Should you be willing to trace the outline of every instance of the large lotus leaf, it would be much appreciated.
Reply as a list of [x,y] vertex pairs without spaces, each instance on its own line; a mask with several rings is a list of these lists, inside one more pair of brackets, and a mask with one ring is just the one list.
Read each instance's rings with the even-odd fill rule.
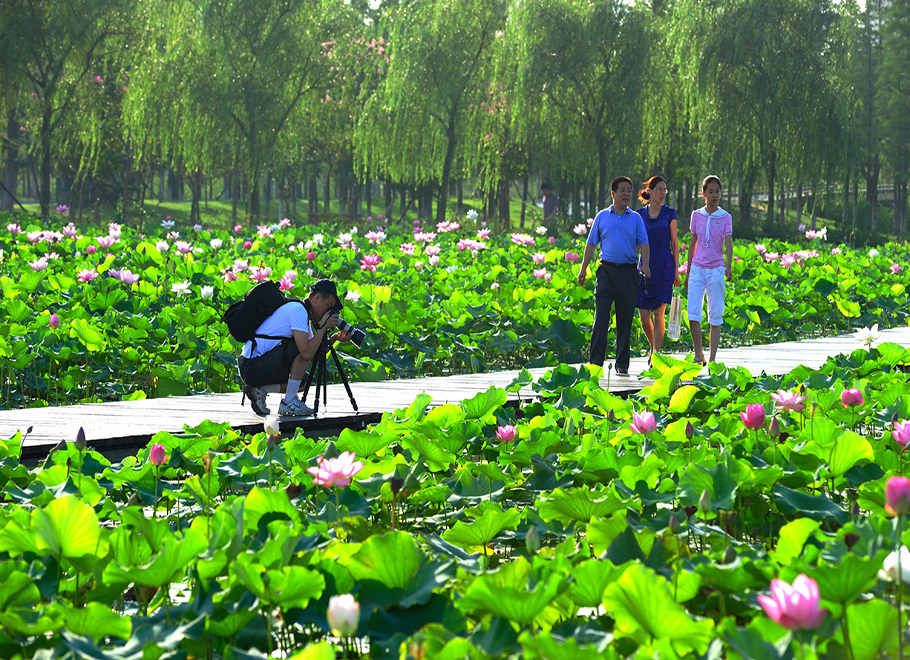
[[559,520],[565,522],[575,521],[588,522],[595,518],[601,518],[629,508],[640,509],[641,505],[633,500],[622,499],[612,488],[608,490],[591,490],[584,488],[576,488],[569,491],[558,488],[550,496],[542,496],[537,500],[536,508],[540,516],[544,521]]
[[91,352],[103,351],[106,346],[105,340],[102,334],[96,329],[85,319],[73,319],[70,324],[70,336],[76,338]]
[[15,637],[25,637],[40,636],[57,631],[64,626],[63,616],[65,611],[63,605],[57,602],[37,608],[32,607],[12,608],[0,613],[0,624],[7,633]]
[[289,660],[335,660],[337,656],[334,646],[328,642],[319,642],[314,644],[310,644],[300,651],[290,656]]
[[845,605],[852,602],[867,589],[881,568],[885,557],[888,553],[884,550],[880,550],[873,558],[861,557],[851,552],[843,556],[836,564],[830,563],[815,567],[807,567],[803,569],[806,575],[816,580],[821,597],[829,602]]
[[445,541],[461,547],[468,548],[473,546],[484,545],[489,542],[505,529],[515,529],[521,518],[521,514],[514,508],[504,512],[499,507],[487,511],[469,523],[457,521],[453,527],[445,532],[442,537]]
[[622,468],[620,472],[620,480],[630,489],[635,489],[639,482],[645,482],[648,488],[655,488],[661,475],[664,473],[666,466],[665,462],[655,453],[650,453],[641,465],[627,465]]
[[427,603],[433,591],[446,583],[452,562],[441,563],[429,561],[412,536],[404,532],[395,531],[384,534],[371,536],[350,559],[347,567],[353,577],[361,586],[362,591],[369,601],[385,606],[397,604],[402,607]]
[[792,660],[794,656],[791,643],[791,638],[789,634],[776,641],[769,640],[756,625],[745,628],[737,627],[734,618],[726,618],[723,623],[723,637],[733,650],[744,660]]
[[101,549],[101,531],[98,516],[92,508],[72,494],[53,501],[44,508],[32,512],[33,525],[36,532],[38,550],[56,557],[77,558],[88,555],[93,556],[97,555]]
[[[41,600],[41,595],[32,578],[24,572],[18,571],[3,571],[2,581],[0,581],[0,611],[21,606],[32,606]],[[12,568],[12,562],[6,563]]]
[[472,582],[461,599],[455,602],[456,608],[463,612],[483,612],[498,615],[522,626],[531,622],[560,594],[564,584],[564,579],[562,575],[554,571],[536,580],[531,579],[531,565],[521,556],[517,561],[505,564],[495,573],[490,573],[480,576]]
[[584,390],[586,397],[586,403],[590,406],[595,407],[605,416],[609,414],[609,411],[613,410],[616,417],[620,419],[631,417],[633,409],[633,402],[629,400],[623,399],[597,386],[587,386]]
[[621,574],[625,567],[617,567],[608,560],[588,559],[572,568],[571,574],[574,581],[570,586],[570,596],[578,606],[594,608],[601,605],[605,589]]
[[873,660],[880,657],[890,657],[897,646],[898,638],[898,612],[892,605],[881,600],[870,601],[849,606],[846,614],[849,627],[853,660]]
[[448,403],[443,405],[435,407],[428,413],[423,421],[434,425],[441,429],[446,429],[456,424],[461,424],[465,419],[465,412],[459,405],[452,403]]
[[130,506],[123,509],[121,515],[122,527],[135,529],[140,534],[143,541],[154,552],[158,552],[164,541],[174,536],[167,521],[163,519],[146,517],[144,510],[138,506]]
[[806,542],[821,526],[821,522],[806,518],[800,518],[784,525],[780,530],[776,547],[770,556],[773,560],[783,566],[788,566],[791,561],[799,557]]
[[719,463],[711,469],[699,464],[693,464],[688,467],[680,478],[678,489],[678,494],[681,504],[688,506],[697,506],[703,492],[707,491],[715,510],[728,510],[734,508],[736,495],[739,485],[737,481],[731,474],[726,463]]
[[110,607],[98,602],[90,602],[83,608],[67,609],[64,613],[64,619],[67,630],[73,634],[91,637],[97,643],[106,636],[117,637],[128,641],[132,631],[131,618],[123,617],[112,611]]
[[485,392],[481,392],[469,399],[463,400],[461,404],[466,420],[478,420],[484,423],[488,422],[495,410],[506,403],[507,399],[507,394],[505,390],[492,386]]
[[245,587],[262,601],[288,609],[292,607],[304,608],[311,599],[320,597],[325,587],[325,579],[321,573],[298,566],[286,566],[280,569],[267,570],[258,560],[255,555],[245,554],[239,556],[231,568]]
[[434,441],[422,434],[414,433],[406,435],[402,438],[400,443],[403,448],[408,449],[422,456],[427,468],[432,472],[440,472],[445,470],[456,461],[455,456],[442,448]]
[[381,434],[373,430],[356,431],[346,428],[341,433],[335,444],[338,451],[349,451],[355,453],[359,459],[367,458],[391,445],[397,438],[396,434],[389,432]]
[[259,521],[264,515],[277,513],[286,515],[290,520],[295,521],[299,520],[300,514],[298,509],[291,504],[286,493],[282,490],[261,489],[257,487],[252,490],[246,498],[244,506],[244,528],[248,532],[257,528]]
[[656,639],[666,639],[677,653],[684,654],[694,651],[699,654],[704,654],[713,636],[713,626],[710,620],[693,620],[683,608],[673,600],[667,580],[641,564],[636,563],[629,566],[617,580],[607,588],[603,602],[606,611],[616,622],[614,632],[615,636],[631,638],[640,644]]
[[591,380],[591,373],[583,366],[577,367],[567,364],[560,364],[552,370],[548,372],[535,383],[532,387],[536,392],[545,392],[549,394],[555,394],[565,388],[574,386],[581,381],[586,381]]
[[619,658],[615,650],[610,647],[599,651],[596,644],[579,644],[573,637],[558,638],[550,631],[535,634],[525,631],[518,637],[523,651],[522,657],[531,660],[615,660]]
[[506,386],[506,391],[511,392],[517,392],[533,383],[533,376],[526,368],[522,368],[518,375]]
[[586,531],[587,540],[593,547],[595,553],[599,555],[610,547],[614,540],[627,529],[628,525],[625,511],[618,511],[610,516],[591,521],[587,526]]
[[706,584],[726,593],[740,594],[750,589],[760,589],[766,585],[767,580],[756,565],[751,561],[738,555],[734,561],[726,564],[716,564],[712,562],[699,564],[695,568],[695,572],[702,577]]
[[151,587],[160,587],[183,580],[187,567],[193,559],[208,547],[207,539],[195,529],[187,529],[182,539],[172,536],[163,542],[159,551],[154,555],[150,563],[139,566],[125,566],[115,563],[108,564],[104,571],[104,583],[109,584],[126,584],[133,582]]
[[773,488],[773,497],[779,509],[784,513],[803,516],[814,520],[823,521],[827,519],[833,519],[842,525],[849,521],[850,517],[849,513],[840,508],[825,495],[812,496],[786,487],[778,483]]
[[673,413],[684,413],[688,411],[692,401],[699,390],[698,386],[690,385],[684,385],[675,391],[672,395],[666,411]]

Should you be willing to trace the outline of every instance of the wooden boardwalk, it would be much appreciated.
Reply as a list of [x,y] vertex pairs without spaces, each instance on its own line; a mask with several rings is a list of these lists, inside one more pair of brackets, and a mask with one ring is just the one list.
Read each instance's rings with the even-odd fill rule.
[[[233,393],[162,398],[139,401],[97,403],[34,409],[0,410],[0,438],[4,439],[32,427],[23,447],[23,458],[34,459],[45,455],[49,448],[61,441],[73,442],[80,427],[84,428],[88,443],[100,451],[113,452],[133,450],[146,444],[160,431],[182,434],[185,426],[194,427],[206,420],[228,423],[240,432],[256,432],[262,429],[262,419],[253,413],[248,402],[241,407],[241,392]],[[383,413],[406,407],[422,392],[431,396],[435,405],[466,399],[493,386],[505,388],[517,377],[517,371],[385,381],[372,383],[351,383],[351,389],[361,412],[355,413],[342,385],[329,385],[328,406],[320,406],[319,417],[283,420],[281,426],[284,433],[300,427],[311,435],[335,435],[343,428],[359,428],[378,421]],[[745,367],[754,375],[766,374],[781,375],[800,365],[817,368],[830,356],[855,350],[860,346],[851,335],[838,337],[719,350],[718,360],[728,365]],[[620,395],[636,392],[653,381],[638,378],[646,368],[645,358],[634,358],[627,378],[612,375],[609,385],[611,391]],[[882,331],[879,342],[894,342],[910,349],[910,327]],[[276,413],[280,395],[271,393],[268,398],[268,406]],[[535,394],[529,387],[519,393],[522,399],[534,398]],[[535,379],[545,374],[550,368],[530,369]],[[518,395],[511,394],[510,399],[517,400]],[[312,390],[307,403],[312,404]]]

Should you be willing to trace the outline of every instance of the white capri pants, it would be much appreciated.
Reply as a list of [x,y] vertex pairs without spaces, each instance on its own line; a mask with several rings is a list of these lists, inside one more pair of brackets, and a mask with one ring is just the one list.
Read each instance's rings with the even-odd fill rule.
[[693,265],[690,267],[687,308],[688,320],[700,323],[703,317],[702,313],[705,295],[707,293],[709,325],[718,326],[723,325],[725,282],[725,266],[720,266],[716,268],[708,269]]

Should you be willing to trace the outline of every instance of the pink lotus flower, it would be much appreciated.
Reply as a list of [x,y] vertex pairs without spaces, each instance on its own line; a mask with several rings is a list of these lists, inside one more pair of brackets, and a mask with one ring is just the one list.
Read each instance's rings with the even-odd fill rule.
[[546,278],[548,272],[544,269],[536,269],[532,271],[535,278],[542,279]]
[[249,260],[235,259],[233,265],[233,270],[238,273],[243,272],[249,269]]
[[174,245],[179,253],[184,255],[191,253],[193,249],[190,243],[183,241],[176,241]]
[[763,254],[767,253],[767,249],[765,245],[761,244],[755,244],[755,249],[758,254]]
[[279,285],[280,290],[285,292],[293,289],[294,285],[293,281],[286,276],[281,278]]
[[435,240],[437,234],[434,232],[423,232],[415,231],[413,237],[415,242],[425,242],[429,243]]
[[346,451],[336,458],[326,459],[321,456],[317,459],[317,467],[309,467],[306,471],[314,477],[314,484],[326,487],[339,486],[343,487],[349,485],[352,478],[364,467],[364,463],[355,460],[357,454]]
[[572,263],[577,262],[579,258],[579,254],[578,253],[570,252],[566,252],[565,257],[566,261]]
[[903,477],[892,477],[886,482],[885,497],[886,502],[885,509],[890,515],[897,516],[904,516],[910,508],[910,479]]
[[128,269],[122,269],[119,273],[119,278],[122,282],[128,286],[131,286],[139,281],[140,277],[139,274],[134,274]]
[[895,421],[893,425],[894,429],[892,435],[895,441],[901,446],[906,448],[910,443],[910,421],[906,420],[901,422]]
[[316,256],[315,252],[311,251],[309,251],[306,256],[307,261],[313,261],[316,257]]
[[409,256],[414,256],[415,246],[413,243],[407,242],[409,243],[404,243],[399,246],[399,250],[400,252]]
[[433,267],[435,267],[439,262],[439,258],[437,255],[433,255],[428,258],[428,264]]
[[779,625],[791,630],[811,630],[819,627],[826,617],[827,609],[820,608],[820,595],[816,581],[801,573],[794,581],[792,586],[781,580],[777,579],[772,580],[770,588],[772,596],[759,595],[758,600],[768,616]]
[[374,254],[375,255],[364,255],[364,258],[359,262],[361,263],[360,270],[367,270],[371,272],[376,272],[377,268],[375,267],[380,264],[381,260],[379,256]]
[[297,277],[297,275],[296,271],[292,270],[287,270],[284,274],[284,278],[286,278],[290,281],[295,281]]
[[378,231],[371,231],[367,232],[364,236],[369,242],[371,244],[381,244],[384,239],[386,238],[386,234],[382,230]]
[[250,249],[252,246],[252,242],[248,240],[247,240],[243,242],[243,248],[246,249]]
[[82,283],[86,283],[92,281],[98,277],[98,273],[93,270],[89,269],[83,269],[78,272],[77,280]]
[[646,435],[655,431],[657,427],[657,423],[654,414],[648,411],[644,411],[639,416],[639,412],[633,412],[633,422],[628,425],[634,432]]
[[358,630],[360,619],[360,606],[352,594],[333,595],[329,600],[326,618],[330,629],[335,636],[342,639],[352,637]]
[[172,231],[167,233],[166,238],[170,240],[175,240],[179,238],[180,237],[180,233],[176,231]]
[[534,238],[530,235],[518,233],[511,233],[510,236],[511,241],[516,244],[521,245],[534,245]]
[[844,407],[854,407],[863,405],[864,399],[862,392],[855,388],[850,388],[841,393],[841,402]]
[[439,254],[441,250],[440,246],[437,244],[435,245],[428,245],[425,249],[425,253],[429,256],[434,256]]
[[16,223],[11,223],[7,225],[7,229],[11,234],[16,235],[22,232],[20,225]]
[[284,218],[279,222],[279,226],[284,228],[291,227],[292,223],[292,221],[288,218]]
[[688,271],[688,261],[686,260],[679,266],[678,271],[679,274],[686,274]]
[[549,236],[548,243],[550,245],[555,245],[556,241],[555,237],[551,236],[550,238]]
[[788,390],[779,390],[776,394],[772,393],[771,397],[777,404],[774,408],[784,411],[790,411],[798,413],[805,409],[806,406],[804,402],[807,400],[807,396],[801,396]]
[[447,233],[455,231],[460,228],[460,224],[456,222],[442,221],[444,222],[437,223],[436,227],[438,232],[443,233]]
[[225,283],[233,282],[238,280],[237,274],[232,270],[228,268],[222,272],[222,278]]
[[55,329],[59,327],[60,323],[59,316],[55,314],[51,314],[49,318],[48,324],[51,329]]
[[573,231],[576,235],[581,236],[587,233],[587,226],[584,224],[579,224],[573,227]]
[[546,255],[542,253],[535,253],[531,255],[533,261],[535,265],[539,265],[544,263],[546,259]]
[[104,236],[100,237],[97,237],[96,240],[98,244],[101,248],[108,249],[113,246],[116,241],[113,237],[109,236]]
[[253,281],[259,283],[268,280],[272,272],[271,268],[267,267],[255,267],[250,269],[249,278]]
[[838,255],[842,254],[842,250],[840,248],[836,247],[835,247],[831,249],[831,254],[834,255]]
[[257,226],[257,232],[259,237],[263,238],[267,238],[272,237],[272,232],[270,226]]
[[745,411],[741,412],[741,419],[746,428],[753,430],[764,429],[765,419],[766,416],[763,404],[748,404]]
[[69,207],[66,205],[58,205],[57,204],[56,209],[57,214],[62,215],[66,214],[69,210]]
[[892,274],[896,274],[902,270],[902,267],[898,264],[895,263],[890,266],[890,270]]
[[149,459],[151,464],[157,467],[159,467],[167,461],[167,453],[165,447],[160,444],[153,444],[150,450]]
[[95,254],[97,250],[95,246],[93,245],[88,245],[86,249],[86,253],[90,255],[91,255]]
[[47,269],[49,264],[47,258],[41,257],[33,261],[29,262],[29,266],[35,271],[39,272],[43,271]]
[[507,443],[513,442],[517,435],[517,428],[513,425],[498,426],[495,436],[500,442]]
[[243,228],[242,225],[238,225],[240,224],[236,225],[235,224],[234,229],[235,233],[239,233],[241,232]]
[[485,240],[489,238],[491,231],[489,228],[479,229],[476,235],[477,239],[481,240]]
[[50,260],[55,260],[59,259],[60,255],[56,252],[51,252],[47,253],[47,251],[44,255],[44,258]]
[[76,227],[71,223],[62,229],[62,232],[66,237],[71,239],[77,237],[78,231]]

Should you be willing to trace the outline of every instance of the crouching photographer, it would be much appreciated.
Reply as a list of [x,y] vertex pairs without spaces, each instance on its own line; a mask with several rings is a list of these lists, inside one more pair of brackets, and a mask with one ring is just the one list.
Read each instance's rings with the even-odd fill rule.
[[281,416],[310,416],[315,412],[298,398],[298,391],[307,374],[308,364],[318,357],[326,333],[341,326],[344,330],[330,335],[329,341],[351,341],[352,337],[358,346],[364,334],[342,321],[339,314],[343,306],[333,280],[323,279],[313,284],[305,300],[284,298],[275,282],[263,282],[252,289],[244,299],[231,306],[224,316],[232,335],[239,341],[245,341],[238,363],[239,374],[244,384],[243,394],[249,398],[253,411],[259,415],[268,415],[270,411],[266,404],[267,393],[284,392],[278,411]]

